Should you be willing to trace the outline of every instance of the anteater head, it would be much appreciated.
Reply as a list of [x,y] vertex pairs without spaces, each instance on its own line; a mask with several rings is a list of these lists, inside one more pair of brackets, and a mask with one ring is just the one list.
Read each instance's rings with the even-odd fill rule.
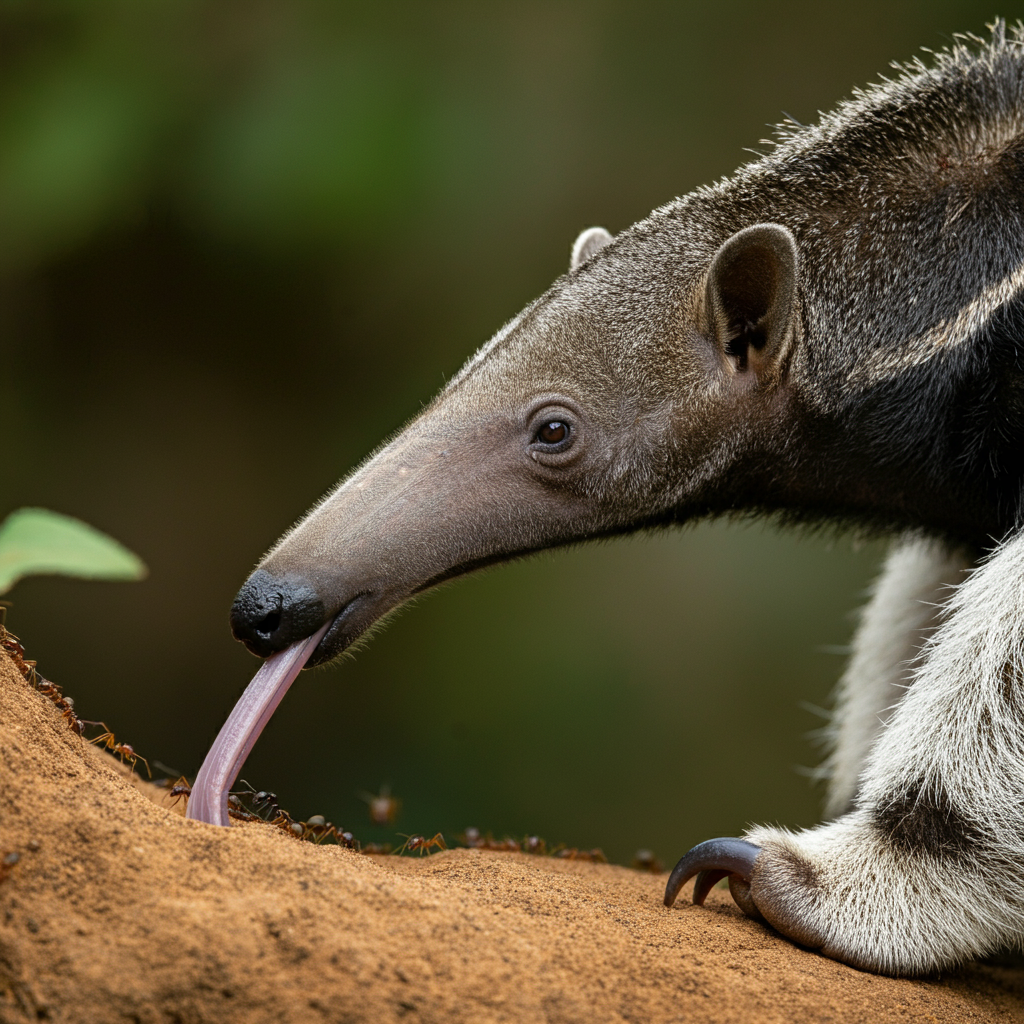
[[799,342],[797,247],[788,229],[774,224],[696,233],[683,222],[685,208],[669,208],[614,239],[593,228],[575,244],[571,271],[481,348],[427,409],[329,494],[267,554],[239,592],[231,614],[233,632],[252,652],[265,657],[333,623],[310,662],[324,662],[338,655],[380,618],[420,592],[474,569],[552,547],[727,509],[738,501],[728,488],[731,466],[758,453],[767,418],[783,415],[792,353]]

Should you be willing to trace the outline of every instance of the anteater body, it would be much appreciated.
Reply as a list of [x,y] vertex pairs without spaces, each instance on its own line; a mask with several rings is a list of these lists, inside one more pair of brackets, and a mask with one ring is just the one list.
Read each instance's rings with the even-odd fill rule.
[[420,591],[478,567],[565,543],[719,515],[764,514],[792,522],[846,526],[894,536],[892,553],[863,618],[837,703],[828,768],[830,822],[799,833],[767,827],[689,854],[670,884],[669,903],[684,879],[698,872],[697,894],[726,874],[742,907],[796,940],[851,964],[896,973],[926,972],[1020,941],[1024,933],[1024,538],[1021,531],[1024,448],[1024,54],[1021,33],[999,25],[989,41],[967,40],[854,97],[812,127],[785,126],[767,154],[724,181],[675,200],[615,238],[594,228],[577,241],[570,271],[482,348],[424,412],[336,488],[272,549],[240,591],[231,616],[235,632],[256,654],[267,656],[327,628],[312,661],[334,658],[389,611]]

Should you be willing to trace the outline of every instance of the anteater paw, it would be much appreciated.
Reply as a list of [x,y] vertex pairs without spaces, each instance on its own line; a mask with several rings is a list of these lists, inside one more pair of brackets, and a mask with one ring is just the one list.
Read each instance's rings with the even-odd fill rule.
[[796,833],[774,828],[755,828],[743,839],[719,839],[700,844],[683,857],[670,877],[664,902],[670,906],[684,883],[696,875],[693,900],[700,904],[717,881],[727,876],[734,899],[747,915],[763,920],[792,941],[852,966],[887,974],[916,975],[948,967],[1021,941],[1024,886],[1019,867],[980,848],[955,854],[948,849],[909,848],[879,826],[877,815],[860,809],[832,823]]

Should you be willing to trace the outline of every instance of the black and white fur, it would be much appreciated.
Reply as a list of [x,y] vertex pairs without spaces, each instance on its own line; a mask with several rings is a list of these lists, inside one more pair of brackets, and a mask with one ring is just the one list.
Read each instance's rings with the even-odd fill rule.
[[[1024,539],[1021,528],[1024,265],[1024,52],[1019,29],[1008,40],[998,25],[990,44],[940,54],[931,69],[916,63],[897,80],[862,94],[814,128],[794,133],[750,178],[776,166],[772,188],[786,182],[796,201],[774,198],[791,212],[805,259],[823,269],[806,294],[807,323],[823,344],[813,350],[820,408],[857,407],[850,428],[864,434],[865,476],[905,471],[918,531],[896,543],[861,621],[849,666],[842,680],[832,730],[828,809],[837,819],[801,833],[758,827],[746,836],[762,850],[751,893],[762,912],[794,938],[855,965],[896,973],[921,973],[1024,941]],[[801,218],[799,206],[808,181],[834,183],[833,223]],[[864,423],[864,404],[874,406],[875,422]]]
[[799,833],[758,827],[720,863],[698,857],[705,879],[749,866],[735,892],[742,905],[797,941],[853,965],[893,973],[922,973],[1024,941],[1024,98],[1024,34],[998,23],[990,41],[966,40],[843,104],[814,127],[785,129],[771,153],[721,182],[670,203],[617,237],[593,228],[576,241],[570,272],[486,344],[420,416],[342,483],[272,549],[240,591],[231,616],[235,635],[264,657],[326,629],[311,661],[332,659],[404,600],[446,579],[542,548],[716,515],[765,514],[785,522],[847,526],[897,537],[841,686],[829,760],[831,822]]

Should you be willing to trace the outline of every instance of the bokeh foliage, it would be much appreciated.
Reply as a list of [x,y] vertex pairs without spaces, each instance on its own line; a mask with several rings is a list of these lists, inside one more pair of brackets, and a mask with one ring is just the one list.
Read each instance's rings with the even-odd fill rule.
[[[256,664],[228,635],[225,616],[234,592],[262,551],[320,494],[426,400],[480,342],[563,271],[573,236],[594,222],[618,231],[662,202],[733,170],[785,111],[802,121],[952,31],[982,31],[990,8],[975,2],[827,5],[805,2],[347,3],[342,0],[3,0],[0,4],[0,392],[4,469],[0,515],[21,504],[42,504],[92,521],[143,555],[152,575],[139,586],[24,581],[8,621],[46,673],[151,759],[191,773]],[[321,812],[374,839],[356,794],[387,781],[404,801],[402,831],[529,830],[626,859],[641,845],[671,859],[693,842],[765,818],[798,825],[814,821],[818,796],[792,767],[817,759],[804,734],[818,723],[799,703],[826,704],[841,663],[821,645],[840,645],[881,548],[725,526],[702,526],[686,533],[558,553],[458,583],[406,613],[352,662],[301,678],[244,773],[299,815]]]

